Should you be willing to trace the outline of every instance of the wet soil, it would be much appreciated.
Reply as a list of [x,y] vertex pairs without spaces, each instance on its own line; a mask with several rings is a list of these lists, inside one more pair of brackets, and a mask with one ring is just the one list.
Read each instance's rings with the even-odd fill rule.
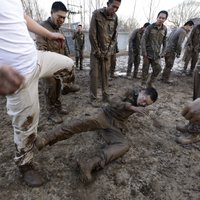
[[[94,173],[95,180],[92,184],[85,186],[79,180],[76,161],[81,158],[93,155],[103,144],[103,140],[94,132],[81,133],[65,141],[60,142],[39,152],[35,152],[35,160],[38,164],[38,168],[48,181],[45,185],[39,188],[31,188],[25,185],[22,181],[13,160],[15,148],[13,142],[13,138],[11,121],[6,112],[6,101],[5,97],[0,97],[0,165],[0,199],[11,200],[134,200],[200,200],[200,143],[182,146],[176,143],[175,138],[181,134],[175,130],[175,126],[180,123],[187,123],[180,113],[185,104],[192,99],[192,87],[193,80],[191,76],[182,76],[180,72],[182,65],[179,60],[172,74],[173,85],[164,84],[158,81],[155,85],[159,93],[159,100],[150,108],[152,117],[136,115],[132,115],[127,122],[126,136],[132,144],[130,150],[121,158],[109,164],[101,171]],[[89,59],[84,59],[84,70],[76,72],[76,82],[81,86],[81,90],[74,94],[70,94],[63,96],[63,106],[71,112],[63,119],[68,122],[82,115],[88,116],[97,110],[90,106],[89,99]],[[141,79],[127,79],[124,75],[126,71],[127,61],[127,56],[118,57],[117,64],[117,73],[118,77],[109,81],[109,88],[112,95],[118,92],[120,88],[141,83]],[[43,91],[41,84],[40,89],[40,94],[41,116],[37,134],[41,134],[57,126],[47,121]],[[158,122],[152,119],[156,118]]]

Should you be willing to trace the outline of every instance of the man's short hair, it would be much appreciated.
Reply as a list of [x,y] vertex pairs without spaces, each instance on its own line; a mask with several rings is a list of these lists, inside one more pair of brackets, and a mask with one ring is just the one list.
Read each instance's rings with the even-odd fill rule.
[[117,1],[121,3],[121,0],[108,0],[107,5],[111,4],[115,1]]
[[184,25],[185,26],[190,25],[188,26],[193,26],[194,24],[195,23],[191,20],[187,21]]
[[68,11],[65,5],[60,1],[57,1],[53,3],[51,9],[52,12],[62,11],[67,12],[68,12]]
[[154,102],[157,100],[158,96],[158,94],[155,88],[151,87],[147,87],[145,90],[145,94],[148,95],[150,95],[151,100]]
[[143,27],[145,28],[151,24],[148,22],[144,24]]
[[168,12],[164,10],[162,10],[158,13],[157,17],[159,17],[160,14],[165,14],[166,16],[166,20],[168,17]]

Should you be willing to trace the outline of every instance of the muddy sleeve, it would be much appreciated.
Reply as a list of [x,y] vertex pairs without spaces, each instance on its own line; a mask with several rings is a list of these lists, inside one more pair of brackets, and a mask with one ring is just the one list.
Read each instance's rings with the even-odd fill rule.
[[137,32],[135,31],[133,31],[130,37],[129,42],[129,46],[132,50],[133,46],[133,42],[137,34]]
[[181,32],[179,36],[176,49],[176,53],[180,55],[182,50],[182,45],[185,38],[185,33]]
[[123,107],[128,110],[129,110],[129,109],[131,105],[132,104],[126,101],[128,97],[130,97],[131,94],[132,96],[133,89],[129,88],[123,88],[121,93],[120,91],[118,94],[119,95],[117,95],[110,100],[110,104],[115,107]]
[[97,11],[94,11],[92,17],[90,24],[89,35],[89,39],[93,50],[92,54],[93,53],[94,55],[100,53],[100,49],[98,44],[97,35],[97,20],[96,22]]
[[143,55],[147,55],[146,44],[148,38],[150,33],[150,26],[148,26],[145,31],[142,37],[141,42],[142,55],[145,56]]
[[65,45],[64,43],[65,47],[65,55],[68,56],[70,54],[70,50],[68,45],[67,38],[65,38]]
[[48,41],[47,43],[48,39],[39,35],[36,35],[36,45],[38,50],[40,50],[47,51],[48,49]]

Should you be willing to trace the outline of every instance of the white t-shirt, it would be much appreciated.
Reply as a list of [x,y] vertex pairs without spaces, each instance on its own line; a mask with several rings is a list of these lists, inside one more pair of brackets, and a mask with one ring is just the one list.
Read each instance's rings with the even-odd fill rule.
[[37,60],[37,51],[34,42],[30,36],[26,24],[24,17],[23,6],[22,8],[21,0],[2,0],[0,7],[0,65],[5,64],[9,65],[13,67],[23,75],[25,75],[33,71],[36,66]]

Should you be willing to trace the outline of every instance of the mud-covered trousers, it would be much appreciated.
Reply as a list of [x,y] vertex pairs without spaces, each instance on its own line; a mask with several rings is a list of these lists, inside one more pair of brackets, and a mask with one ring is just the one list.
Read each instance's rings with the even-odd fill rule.
[[195,68],[194,71],[194,79],[193,94],[193,100],[194,100],[200,97],[200,58],[199,58]]
[[168,81],[170,76],[171,70],[174,64],[175,56],[175,52],[169,52],[165,54],[165,66],[163,70],[162,76],[162,80],[164,81]]
[[147,80],[149,75],[149,68],[151,64],[151,66],[153,71],[151,75],[150,80],[149,82],[152,83],[154,82],[161,71],[161,68],[160,59],[156,59],[156,60],[148,58],[149,57],[143,57],[142,75],[142,82],[145,83],[146,83]]
[[109,97],[108,90],[108,78],[110,70],[110,67],[111,57],[109,54],[106,59],[102,61],[101,60],[97,58],[91,53],[90,56],[90,96],[91,100],[93,100],[97,99],[97,94],[98,84],[99,80],[101,80],[102,88],[102,94],[103,98],[106,98],[108,95]]
[[111,55],[111,59],[110,70],[110,76],[114,76],[115,71],[116,67],[116,63],[117,59],[116,57],[116,53],[115,53]]
[[134,67],[133,76],[136,77],[137,75],[140,62],[140,52],[138,51],[129,51],[128,54],[128,64],[127,71],[127,75],[130,75],[132,71],[132,67],[134,63]]
[[18,166],[27,164],[31,162],[33,158],[33,152],[34,142],[36,138],[37,134],[37,128],[39,120],[39,114],[40,110],[39,106],[38,89],[38,84],[39,78],[52,76],[58,71],[65,69],[71,70],[74,63],[73,60],[67,57],[53,52],[44,51],[38,51],[38,61],[37,65],[34,70],[30,73],[26,75],[25,79],[25,83],[23,87],[18,90],[15,94],[9,95],[7,97],[7,110],[8,114],[12,117],[12,125],[14,129],[14,141],[16,148],[15,162]]
[[100,133],[107,144],[107,146],[102,149],[97,153],[100,157],[101,158],[100,165],[102,168],[108,163],[122,156],[129,150],[130,146],[130,145],[124,134],[123,134],[121,129],[116,127],[117,121],[111,117],[106,116],[104,112],[100,109],[98,109],[97,113],[89,118],[85,118],[85,116],[79,118],[79,120],[74,120],[70,123],[66,122],[65,124],[59,126],[56,130],[56,135],[60,135],[62,137],[58,140],[61,140],[69,138],[73,135],[79,133],[90,131],[94,131],[99,130],[99,134]]
[[193,71],[197,63],[199,55],[199,52],[194,51],[186,49],[183,57],[183,61],[185,62],[184,65],[184,69],[186,72],[189,63],[191,59],[190,70]]

